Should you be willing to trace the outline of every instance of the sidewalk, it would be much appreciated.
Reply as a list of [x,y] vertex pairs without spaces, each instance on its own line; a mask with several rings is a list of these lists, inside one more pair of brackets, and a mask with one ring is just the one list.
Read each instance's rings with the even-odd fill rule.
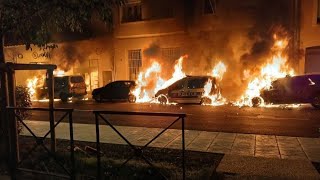
[[[316,179],[320,179],[320,177],[310,162],[320,162],[320,138],[312,138],[296,137],[248,134],[233,133],[213,132],[190,130],[185,130],[185,138],[186,150],[200,151],[204,152],[223,153],[225,156],[218,167],[217,171],[240,174],[254,174],[249,167],[255,167],[262,171],[255,171],[260,177],[264,177],[263,174],[271,174],[267,169],[272,169],[276,176],[283,174],[294,174],[287,177],[299,177],[306,172],[313,172],[312,178],[315,173]],[[143,146],[161,131],[161,128],[130,127],[128,126],[114,126],[119,131],[134,145]],[[181,130],[169,129],[152,143],[149,146],[153,147],[181,149]],[[95,142],[96,133],[94,124],[80,124],[74,123],[74,139],[81,141]],[[104,125],[100,125],[100,143],[127,144],[108,126]],[[37,136],[44,136],[49,129],[49,122],[25,120],[24,122],[30,127]],[[69,127],[68,123],[60,123],[56,128],[56,138],[61,139],[69,139]],[[31,135],[24,127],[22,135]],[[240,170],[239,167],[245,167]],[[287,168],[290,164],[291,168]]]

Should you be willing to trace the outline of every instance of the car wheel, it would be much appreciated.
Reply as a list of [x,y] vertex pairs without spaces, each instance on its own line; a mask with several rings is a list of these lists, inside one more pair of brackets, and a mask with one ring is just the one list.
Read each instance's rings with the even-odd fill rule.
[[128,98],[128,102],[133,103],[137,102],[136,101],[136,97],[133,95],[129,95]]
[[261,97],[254,97],[254,99],[253,97],[251,101],[252,103],[253,108],[254,107],[258,107],[262,104],[263,100]]
[[206,97],[202,97],[200,103],[202,105],[208,105],[212,103],[212,100],[210,98]]
[[167,104],[168,103],[168,99],[165,95],[161,94],[157,97],[158,102],[161,104]]
[[63,102],[67,102],[68,100],[68,95],[64,93],[61,93],[60,96],[61,101]]
[[319,109],[320,109],[320,96],[315,96],[317,97],[314,97],[312,102],[311,105],[316,108]]
[[101,96],[100,95],[96,95],[92,98],[97,102],[101,102]]

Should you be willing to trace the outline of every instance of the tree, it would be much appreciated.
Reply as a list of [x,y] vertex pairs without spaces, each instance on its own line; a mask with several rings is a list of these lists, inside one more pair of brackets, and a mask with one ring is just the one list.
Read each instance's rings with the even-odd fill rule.
[[107,25],[110,26],[112,23],[112,13],[114,8],[123,4],[125,0],[49,0],[45,1],[41,0],[2,0],[0,5],[1,11],[0,17],[1,27],[1,35],[4,36],[9,33],[22,40],[22,43],[25,44],[27,49],[29,49],[31,44],[37,45],[41,48],[48,48],[48,44],[51,40],[52,35],[56,33],[65,31],[78,32],[82,32],[83,28],[95,17],[97,17]]
[[[112,25],[112,13],[114,8],[123,4],[125,0],[0,0],[0,64],[5,63],[4,52],[4,38],[10,36],[19,38],[19,42],[26,45],[26,49],[30,49],[31,45],[35,45],[39,47],[43,50],[54,47],[50,43],[54,34],[67,31],[70,32],[82,32],[85,26],[89,24],[96,16],[108,26]],[[2,128],[6,128],[3,124],[6,117],[5,113],[6,103],[6,81],[5,72],[1,70],[0,72],[1,80],[0,92],[1,112],[1,120]],[[5,148],[0,148],[1,149],[7,149]]]
[[[21,86],[17,86],[16,89],[16,99],[17,107],[30,107],[32,103],[31,102],[30,93],[29,95],[28,89],[27,87]],[[27,118],[31,115],[30,111],[24,110],[17,110],[16,115],[22,120],[28,119]],[[18,123],[17,128],[19,134],[21,133],[22,129],[23,128],[21,123]]]

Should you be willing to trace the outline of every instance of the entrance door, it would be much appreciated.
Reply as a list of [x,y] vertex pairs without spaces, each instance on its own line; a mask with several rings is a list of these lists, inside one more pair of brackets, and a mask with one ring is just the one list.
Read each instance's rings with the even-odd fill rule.
[[112,71],[104,71],[102,72],[103,80],[103,86],[104,86],[109,83],[112,82]]

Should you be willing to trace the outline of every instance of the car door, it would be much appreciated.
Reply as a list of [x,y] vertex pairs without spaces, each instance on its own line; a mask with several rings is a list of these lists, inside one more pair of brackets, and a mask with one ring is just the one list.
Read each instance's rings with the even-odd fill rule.
[[179,80],[170,86],[168,91],[169,101],[178,102],[176,103],[181,103],[182,100],[183,102],[183,97],[185,90],[186,84],[186,80],[184,79],[180,79],[182,80]]
[[108,100],[112,99],[112,95],[114,82],[113,82],[111,83],[110,83],[105,86],[100,94],[102,99]]
[[266,102],[275,103],[281,103],[283,100],[284,91],[283,80],[279,79],[277,80],[272,82],[272,84],[269,90],[267,90],[263,91],[263,98],[264,98]]
[[204,77],[197,77],[195,78],[191,78],[187,83],[187,88],[185,100],[186,103],[199,103],[201,102],[201,98],[204,91],[204,88],[205,84],[208,80],[208,78]]
[[125,81],[123,82],[119,85],[118,96],[119,94],[118,98],[121,99],[128,99],[128,95],[130,91],[131,82]]
[[111,98],[109,99],[121,99],[124,91],[123,84],[123,82],[119,81],[115,82],[114,81],[113,85],[110,90],[110,94]]

